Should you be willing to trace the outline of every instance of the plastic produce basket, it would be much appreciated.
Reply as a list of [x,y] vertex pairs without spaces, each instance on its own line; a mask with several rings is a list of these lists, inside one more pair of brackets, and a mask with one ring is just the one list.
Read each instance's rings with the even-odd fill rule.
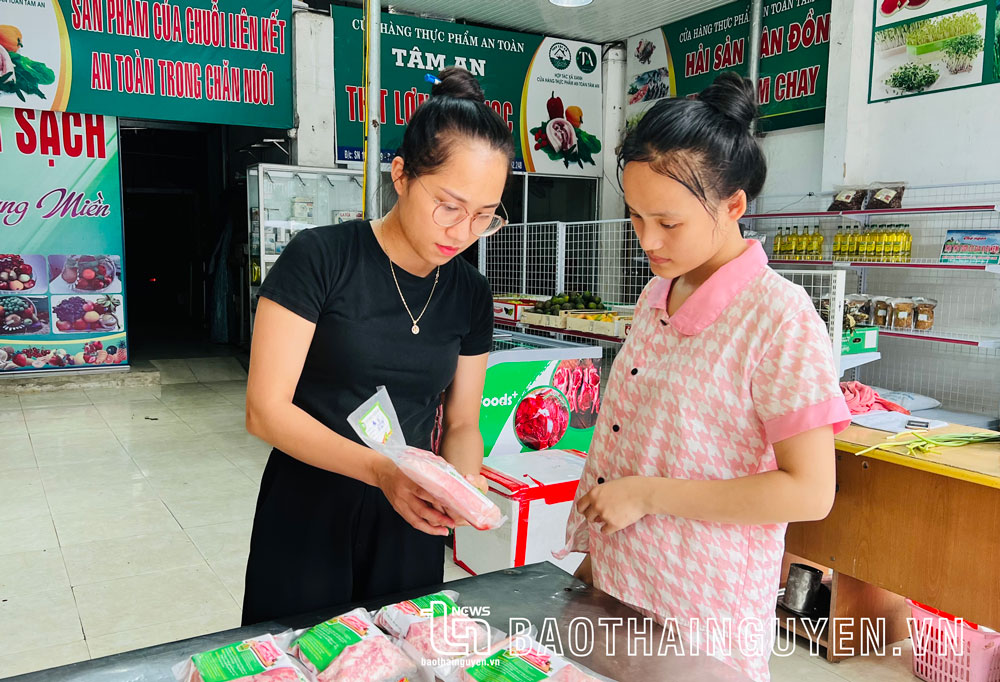
[[957,635],[949,631],[943,632],[939,624],[945,620],[956,623],[956,617],[950,614],[907,599],[913,621],[913,632],[921,638],[919,650],[915,641],[913,660],[913,672],[915,676],[928,682],[1000,682],[1000,633],[992,632],[973,623],[961,622],[962,655],[955,653],[953,643]]

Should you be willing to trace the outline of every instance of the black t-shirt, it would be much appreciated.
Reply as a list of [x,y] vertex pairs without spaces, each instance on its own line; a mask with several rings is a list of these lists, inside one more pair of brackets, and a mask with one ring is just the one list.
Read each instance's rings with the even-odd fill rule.
[[[347,421],[348,415],[376,392],[378,386],[386,385],[408,445],[428,449],[441,394],[454,379],[459,355],[481,355],[491,350],[493,326],[492,294],[485,278],[461,257],[440,267],[440,279],[424,315],[419,322],[420,334],[411,334],[412,323],[404,308],[391,273],[389,259],[378,244],[369,221],[354,221],[340,225],[319,227],[300,232],[285,248],[263,283],[259,294],[317,325],[292,402],[341,436],[360,442]],[[419,315],[431,292],[435,273],[421,279],[395,266],[400,289],[414,315]]]

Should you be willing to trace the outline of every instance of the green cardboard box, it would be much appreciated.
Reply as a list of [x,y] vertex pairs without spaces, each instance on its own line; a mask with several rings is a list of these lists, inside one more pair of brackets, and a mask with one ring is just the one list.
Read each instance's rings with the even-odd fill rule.
[[877,327],[871,326],[869,327],[858,327],[851,331],[844,331],[842,335],[842,340],[841,355],[851,355],[878,351],[878,337],[879,331]]

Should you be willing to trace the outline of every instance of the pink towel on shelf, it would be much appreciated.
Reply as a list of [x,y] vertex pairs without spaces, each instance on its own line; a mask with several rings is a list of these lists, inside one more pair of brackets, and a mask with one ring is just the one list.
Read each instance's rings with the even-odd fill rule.
[[850,382],[841,382],[840,386],[850,411],[851,415],[863,414],[874,411],[894,411],[906,414],[911,414],[908,410],[896,404],[882,398],[871,387],[856,381]]

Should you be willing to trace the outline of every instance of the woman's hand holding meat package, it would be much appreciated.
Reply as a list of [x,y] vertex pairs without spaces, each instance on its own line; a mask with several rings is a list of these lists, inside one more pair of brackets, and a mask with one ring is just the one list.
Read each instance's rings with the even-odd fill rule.
[[387,459],[378,474],[377,484],[393,507],[412,527],[431,535],[448,535],[448,528],[454,528],[456,524],[450,517],[441,511],[434,497],[402,472],[394,463]]

